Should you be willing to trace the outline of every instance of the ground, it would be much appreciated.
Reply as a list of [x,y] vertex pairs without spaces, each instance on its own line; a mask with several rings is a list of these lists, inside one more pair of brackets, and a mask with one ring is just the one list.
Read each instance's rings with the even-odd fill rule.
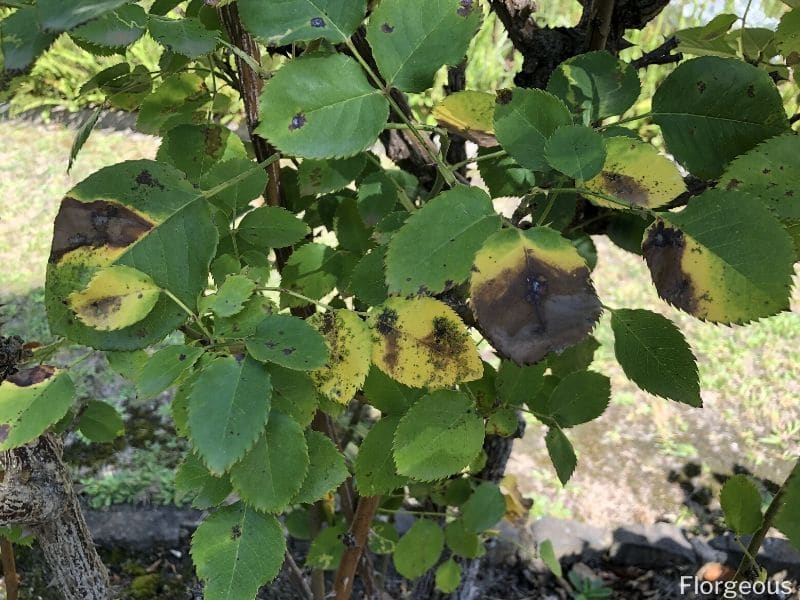
[[[705,408],[695,409],[651,396],[639,390],[627,380],[613,358],[613,339],[607,317],[603,318],[595,334],[602,344],[592,368],[612,378],[613,404],[600,420],[575,428],[570,434],[580,458],[576,474],[565,490],[558,483],[543,446],[544,427],[530,422],[525,439],[517,442],[510,466],[524,493],[534,498],[533,515],[569,516],[607,527],[666,519],[692,528],[697,522],[670,470],[690,462],[699,464],[713,490],[715,483],[709,472],[730,472],[736,463],[767,479],[781,481],[788,471],[791,458],[800,454],[800,406],[796,401],[800,388],[800,294],[795,288],[793,302],[794,311],[745,327],[723,327],[700,323],[659,301],[641,259],[598,237],[599,262],[592,278],[605,305],[649,309],[662,313],[678,323],[698,357]],[[43,307],[44,274],[55,213],[63,193],[91,172],[121,160],[155,156],[157,139],[132,133],[95,131],[69,175],[65,172],[74,132],[62,127],[19,122],[0,122],[0,249],[0,312],[4,333],[45,341],[49,339]],[[100,465],[112,448],[78,446],[74,456],[94,456],[94,465],[85,465],[79,474],[87,500],[99,505],[116,501],[168,502],[172,500],[169,461],[177,452],[169,443],[169,427],[160,421],[161,440],[141,435],[153,431],[152,420],[161,420],[162,410],[143,417],[133,406],[131,388],[108,370],[102,357],[93,357],[79,367],[79,394],[110,401],[127,412],[128,438],[117,447],[129,446],[114,465]],[[167,459],[167,469],[158,464]]]

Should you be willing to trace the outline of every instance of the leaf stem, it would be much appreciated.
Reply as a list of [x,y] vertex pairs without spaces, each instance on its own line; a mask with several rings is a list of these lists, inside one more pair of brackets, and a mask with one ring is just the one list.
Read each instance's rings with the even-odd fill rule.
[[495,152],[489,153],[484,155],[466,159],[466,160],[456,163],[450,166],[450,169],[457,170],[468,165],[472,163],[476,163],[497,158],[501,158],[507,156],[508,152],[504,150],[500,150]]
[[744,40],[743,42],[745,27],[746,29],[746,21],[752,4],[752,0],[748,0],[742,18],[742,23],[739,36],[738,45],[739,53],[742,59],[746,61],[744,50]]
[[162,287],[161,291],[175,303],[188,315],[194,320],[208,340],[213,342],[213,337],[209,331],[202,322],[199,316],[195,313],[169,290]]
[[[311,304],[313,304],[328,311],[340,310],[327,304],[304,295],[282,287],[257,287],[255,291],[270,292],[277,292],[292,296],[305,301]],[[350,311],[365,317],[367,313],[359,311]]]
[[446,513],[442,513],[427,511],[408,511],[404,509],[396,509],[378,508],[377,512],[388,514],[394,514],[402,512],[409,512],[414,515],[429,516],[437,518],[447,517]]
[[607,123],[596,128],[602,130],[606,129],[613,126],[644,119],[651,117],[654,113],[652,111],[646,113],[634,115],[617,121],[612,123]]

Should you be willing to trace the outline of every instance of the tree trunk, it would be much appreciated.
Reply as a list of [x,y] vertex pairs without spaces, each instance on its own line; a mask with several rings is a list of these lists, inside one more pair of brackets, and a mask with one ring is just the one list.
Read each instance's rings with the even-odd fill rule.
[[3,471],[0,487],[0,526],[24,526],[34,533],[43,551],[45,559],[53,577],[53,584],[66,600],[109,600],[112,596],[107,571],[97,553],[84,519],[65,464],[62,459],[62,448],[60,439],[47,433],[28,445],[0,454],[0,467]]

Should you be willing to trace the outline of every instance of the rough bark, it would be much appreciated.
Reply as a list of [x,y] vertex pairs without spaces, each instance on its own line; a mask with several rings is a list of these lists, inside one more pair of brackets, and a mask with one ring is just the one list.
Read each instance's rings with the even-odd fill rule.
[[0,467],[4,471],[0,488],[0,526],[24,526],[34,533],[43,551],[46,562],[53,576],[53,584],[66,600],[109,600],[112,596],[107,571],[97,553],[84,519],[65,464],[62,459],[61,441],[55,435],[45,434],[30,444],[4,453],[0,457]]

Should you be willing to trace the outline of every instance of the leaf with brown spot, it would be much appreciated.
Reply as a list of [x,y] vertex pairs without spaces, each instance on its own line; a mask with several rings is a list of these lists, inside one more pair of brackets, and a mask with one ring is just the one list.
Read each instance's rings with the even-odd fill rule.
[[440,126],[469,140],[483,147],[492,147],[498,145],[494,133],[495,96],[489,93],[468,90],[455,93],[447,96],[434,107],[433,114]]
[[560,351],[579,342],[589,334],[599,318],[601,306],[593,287],[585,261],[569,241],[550,228],[539,227],[527,230],[506,229],[490,237],[476,256],[471,283],[472,309],[484,332],[500,354],[520,364],[532,364],[541,360],[549,352]]
[[414,299],[391,298],[372,312],[368,320],[373,342],[372,359],[375,365],[396,381],[412,387],[447,387],[458,383],[479,379],[483,373],[483,367],[476,347],[463,323],[455,312],[445,304],[432,298],[423,297]]
[[0,385],[0,452],[21,446],[35,439],[63,417],[72,405],[74,391],[74,387],[69,375],[65,372],[46,365],[40,365],[29,369],[23,370],[13,375]]

